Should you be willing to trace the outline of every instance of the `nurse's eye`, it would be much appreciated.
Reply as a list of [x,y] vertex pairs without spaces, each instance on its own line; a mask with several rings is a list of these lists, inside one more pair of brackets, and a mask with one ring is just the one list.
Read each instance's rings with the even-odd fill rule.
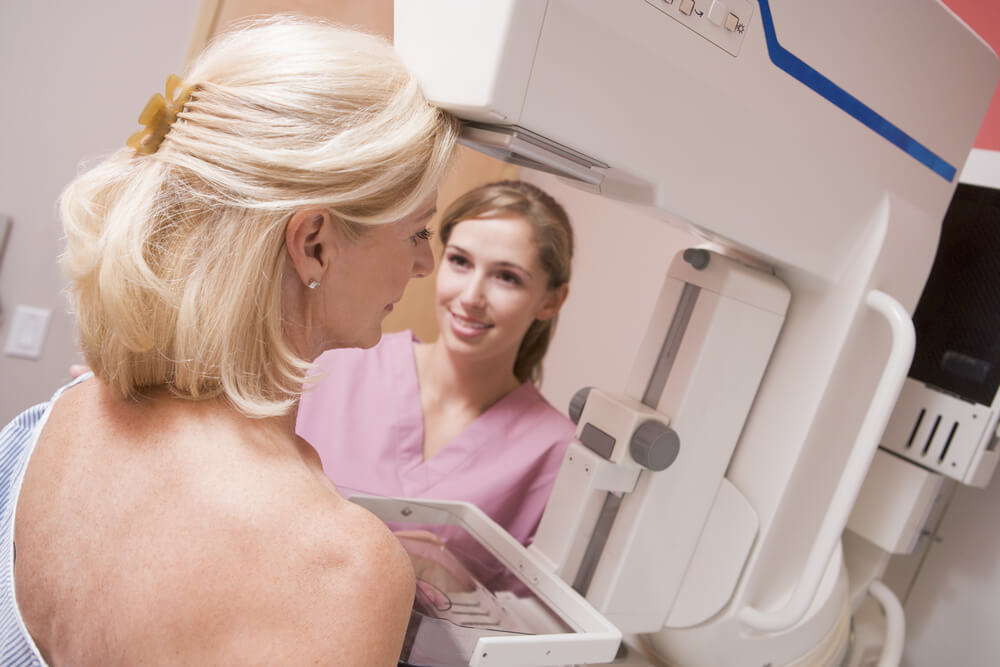
[[410,239],[413,245],[415,246],[421,241],[428,241],[433,238],[434,232],[431,228],[425,228],[411,236]]
[[462,255],[455,253],[447,256],[448,263],[457,268],[463,268],[467,267],[471,264],[468,259]]
[[503,282],[513,286],[518,286],[522,285],[522,280],[516,273],[508,271],[502,271],[497,274],[498,279]]

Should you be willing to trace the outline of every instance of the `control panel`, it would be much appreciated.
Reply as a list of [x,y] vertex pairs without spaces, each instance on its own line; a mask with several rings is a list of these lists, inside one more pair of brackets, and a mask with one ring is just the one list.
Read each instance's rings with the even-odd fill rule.
[[674,19],[730,54],[734,57],[738,55],[745,33],[753,12],[753,4],[748,0],[645,0],[648,4]]

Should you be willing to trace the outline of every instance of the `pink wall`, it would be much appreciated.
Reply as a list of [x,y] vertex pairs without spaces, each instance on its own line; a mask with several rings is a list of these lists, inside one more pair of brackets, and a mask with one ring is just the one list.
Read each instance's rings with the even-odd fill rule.
[[[944,0],[944,4],[948,6],[987,42],[995,52],[1000,53],[1000,3],[995,0]],[[975,143],[976,148],[1000,151],[1000,96],[995,93],[991,105],[988,110],[986,118]]]

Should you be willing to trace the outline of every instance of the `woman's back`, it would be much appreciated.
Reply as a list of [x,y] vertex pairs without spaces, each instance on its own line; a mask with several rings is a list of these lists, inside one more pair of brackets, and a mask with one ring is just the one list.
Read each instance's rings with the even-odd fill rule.
[[[24,475],[15,524],[17,598],[27,627],[49,662],[59,664],[164,662],[259,663],[394,664],[412,600],[413,581],[406,554],[380,521],[339,497],[323,474],[316,453],[303,442],[289,439],[280,425],[244,418],[218,401],[191,402],[163,394],[138,403],[116,399],[98,380],[89,380],[66,392],[55,404]],[[382,628],[393,641],[372,641]]]

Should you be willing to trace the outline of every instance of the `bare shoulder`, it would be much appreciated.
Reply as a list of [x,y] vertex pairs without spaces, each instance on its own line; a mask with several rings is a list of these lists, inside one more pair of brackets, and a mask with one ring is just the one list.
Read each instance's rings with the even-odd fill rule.
[[[17,516],[19,602],[32,635],[56,662],[71,664],[107,664],[107,655],[123,656],[129,664],[172,662],[190,664],[253,664],[396,665],[413,601],[414,577],[408,556],[384,524],[366,510],[337,496],[320,472],[278,447],[247,445],[259,435],[254,425],[235,424],[206,409],[148,404],[122,407],[106,399],[96,384],[85,382],[59,399],[27,472]],[[56,483],[60,502],[52,503]],[[81,567],[91,574],[81,580]]]
[[[203,556],[218,575],[205,578],[185,625],[189,631],[173,645],[183,642],[191,662],[203,664],[308,664],[392,667],[397,664],[414,597],[415,579],[408,555],[383,522],[366,510],[338,496],[329,486],[312,481],[309,475],[283,467],[265,476],[256,476],[252,496],[231,488],[213,501],[211,523],[228,526],[206,543]],[[201,627],[209,631],[199,642],[192,642],[190,633]]]
[[384,590],[386,603],[400,602],[390,596],[401,595],[407,614],[412,603],[415,580],[410,560],[402,546],[382,521],[363,508],[340,498],[333,509],[316,518],[315,525],[308,528],[303,538],[318,555],[330,558],[341,565],[343,572],[352,575],[348,577],[336,577],[336,581],[331,581],[331,586],[338,589],[344,587],[353,592],[363,589],[367,598],[374,600],[367,585],[372,580],[378,581]]
[[[324,522],[331,528],[338,527],[347,535],[347,542],[326,532],[326,538],[318,540],[315,549],[343,560],[344,570],[354,576],[338,578],[337,585],[346,582],[352,592],[364,591],[365,597],[373,601],[381,600],[388,604],[403,604],[407,618],[413,601],[415,579],[410,559],[400,543],[381,520],[359,506],[341,499],[335,512],[324,520],[316,521],[321,526]],[[372,581],[378,582],[381,590],[376,597],[372,597],[372,590],[366,585]]]
[[409,557],[387,527],[368,511],[333,494],[327,487],[303,483],[275,474],[276,482],[264,483],[260,493],[252,497],[229,493],[226,501],[209,510],[212,525],[225,527],[203,542],[202,563],[214,573],[207,577],[191,571],[185,578],[200,584],[173,607],[184,615],[178,626],[184,628],[161,650],[179,652],[192,664],[306,664],[385,667],[397,665],[414,597],[415,579]]
[[167,640],[151,658],[177,654],[192,664],[305,664],[385,667],[397,665],[414,597],[415,579],[408,555],[385,525],[366,510],[334,495],[328,488],[284,480],[284,487],[265,482],[260,494],[250,497],[229,492],[226,500],[202,510],[215,532],[200,540],[197,567],[185,569],[181,577],[163,583],[173,590],[187,590],[183,596],[157,595],[168,604],[159,607],[175,609],[178,632]]
[[[413,602],[415,579],[409,558],[399,542],[381,521],[366,510],[345,500],[339,499],[329,507],[307,510],[286,536],[295,555],[286,561],[290,576],[278,588],[262,591],[277,601],[290,600],[291,608],[278,612],[279,618],[261,619],[263,626],[274,629],[285,619],[295,619],[288,636],[272,638],[289,642],[276,657],[282,662],[357,665],[396,665]],[[273,647],[260,647],[270,654]]]

